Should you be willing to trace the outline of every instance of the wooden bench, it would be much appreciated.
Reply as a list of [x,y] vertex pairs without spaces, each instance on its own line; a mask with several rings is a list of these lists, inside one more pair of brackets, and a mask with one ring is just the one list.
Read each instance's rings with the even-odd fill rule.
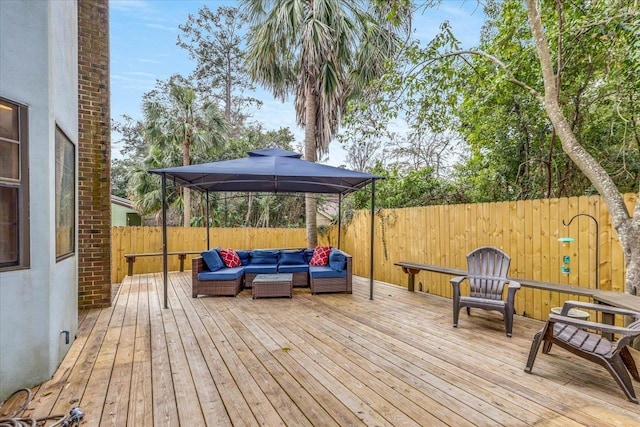
[[[589,297],[593,297],[595,292],[599,292],[616,294],[620,293],[609,291],[601,291],[569,285],[534,280],[522,278],[516,278],[508,277],[508,279],[519,282],[522,286],[549,291]],[[456,276],[463,276],[467,274],[467,270],[405,261],[395,262],[395,265],[402,267],[404,273],[408,273],[408,285],[407,287],[409,291],[414,291],[415,275],[422,271],[428,271]]]
[[[606,305],[633,311],[640,312],[640,296],[635,296],[620,292],[579,287],[571,285],[540,281],[522,278],[515,278],[507,277],[518,282],[522,285],[520,286],[548,291],[588,297],[593,299],[595,303]],[[467,270],[406,261],[401,261],[394,264],[402,268],[403,272],[408,274],[408,282],[407,289],[414,292],[415,279],[415,275],[422,271],[428,271],[456,276],[463,276],[467,274]],[[607,313],[603,313],[603,323],[614,325],[614,316]],[[605,337],[612,339],[610,335],[606,333]]]
[[[161,252],[157,253],[151,253],[129,254],[124,254],[127,264],[127,275],[132,277],[133,273],[133,265],[138,257],[144,257],[161,256],[164,254]],[[203,251],[181,251],[177,252],[168,252],[167,255],[178,255],[180,262],[180,272],[184,272],[184,262],[188,254],[189,255],[199,254]]]

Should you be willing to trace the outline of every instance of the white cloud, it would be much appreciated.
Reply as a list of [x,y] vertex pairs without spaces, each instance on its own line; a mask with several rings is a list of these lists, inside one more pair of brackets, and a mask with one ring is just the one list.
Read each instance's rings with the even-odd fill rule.
[[[138,61],[143,63],[156,64],[162,64],[162,61],[150,59],[144,58],[138,58]],[[166,56],[165,54],[164,56]]]
[[176,32],[177,30],[177,26],[172,26],[159,24],[153,23],[148,23],[143,25],[145,25],[145,27],[163,30],[165,31]]
[[131,72],[126,72],[127,75],[137,76],[142,77],[146,77],[156,79],[157,77],[158,76],[154,73],[146,72],[141,72],[129,71]]
[[145,0],[110,0],[109,7],[115,10],[120,11],[127,12],[145,10],[151,8],[151,4]]

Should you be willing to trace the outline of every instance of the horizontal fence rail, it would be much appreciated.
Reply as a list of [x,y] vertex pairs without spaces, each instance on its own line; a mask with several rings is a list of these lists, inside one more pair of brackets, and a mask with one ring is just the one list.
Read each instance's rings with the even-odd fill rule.
[[[624,292],[625,268],[623,254],[604,202],[599,196],[474,204],[467,204],[379,210],[374,216],[374,260],[370,260],[370,211],[357,211],[348,224],[342,224],[341,248],[353,256],[353,274],[368,277],[371,262],[375,263],[375,279],[406,287],[407,276],[394,262],[409,261],[466,270],[466,254],[476,247],[490,245],[504,250],[512,258],[509,276],[595,289]],[[306,247],[306,233],[304,229],[230,228],[211,228],[210,233],[211,246],[231,247],[237,249]],[[162,231],[160,227],[114,227],[112,233],[112,280],[119,283],[127,273],[126,254],[162,252]],[[517,293],[516,312],[538,319],[546,319],[550,309],[575,296],[527,288]],[[206,228],[168,228],[168,252],[200,251],[206,249]],[[424,271],[416,276],[416,290],[451,298],[450,276]],[[150,256],[137,259],[133,268],[133,274],[162,271],[162,256]],[[318,237],[321,244],[337,245],[337,226]],[[169,271],[179,270],[179,256],[170,256]],[[627,194],[624,199],[632,212],[638,195]],[[566,245],[557,240],[563,236],[575,239]],[[186,265],[190,266],[192,255],[188,255]],[[596,236],[595,220],[599,224]],[[596,241],[598,246],[596,262]]]

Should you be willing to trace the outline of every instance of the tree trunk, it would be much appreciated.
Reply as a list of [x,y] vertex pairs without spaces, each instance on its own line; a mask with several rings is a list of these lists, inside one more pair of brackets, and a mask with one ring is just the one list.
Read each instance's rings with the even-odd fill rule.
[[[316,132],[316,100],[313,86],[313,79],[310,78],[307,84],[305,104],[305,160],[313,162],[317,161]],[[317,207],[315,194],[306,193],[305,196],[305,210],[307,237],[307,248],[315,248],[317,245],[317,228],[316,217]]]
[[231,98],[232,86],[231,82],[232,78],[231,61],[229,52],[227,51],[226,65],[227,65],[226,69],[225,84],[225,117],[228,123],[231,123]]
[[633,295],[640,295],[640,241],[637,239],[630,244],[630,254],[626,261],[627,261],[626,274],[626,278],[627,292]]
[[627,265],[626,274],[625,292],[636,295],[640,278],[640,196],[638,199],[633,217],[629,214],[623,198],[611,178],[600,164],[587,151],[577,140],[558,102],[559,96],[559,91],[550,52],[542,25],[541,18],[536,5],[536,0],[526,0],[529,21],[534,38],[544,80],[544,108],[555,129],[564,151],[591,182],[603,198],[611,216],[612,223],[618,234]]
[[[184,216],[183,225],[185,227],[190,227],[191,213],[191,196],[190,191],[187,187],[183,187],[183,212]],[[190,163],[190,143],[191,135],[187,134],[184,141],[183,146],[183,165],[187,167]]]
[[248,227],[251,226],[251,217],[253,202],[253,193],[248,191],[247,196],[247,211],[244,223],[244,225]]

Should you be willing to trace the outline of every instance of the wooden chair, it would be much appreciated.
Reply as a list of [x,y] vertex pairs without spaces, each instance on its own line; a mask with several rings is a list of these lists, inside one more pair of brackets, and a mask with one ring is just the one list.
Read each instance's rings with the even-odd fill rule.
[[[630,373],[636,381],[640,381],[640,377],[634,359],[626,345],[632,344],[634,337],[640,336],[640,313],[608,306],[574,301],[566,301],[560,315],[551,314],[543,329],[535,334],[524,372],[531,373],[540,344],[544,340],[543,353],[549,353],[554,343],[576,355],[605,367],[613,377],[631,402],[638,403],[629,374]],[[620,327],[568,317],[569,310],[574,308],[593,310],[612,315],[631,316],[635,321],[626,327]],[[613,342],[604,337],[607,334],[618,334],[619,338]]]
[[[460,308],[466,307],[469,316],[471,307],[497,311],[503,314],[507,337],[512,337],[515,292],[521,287],[518,282],[507,280],[507,274],[510,263],[510,257],[497,248],[485,246],[474,250],[467,255],[468,272],[466,276],[456,277],[450,280],[453,287],[453,326],[457,328]],[[461,296],[461,282],[466,279],[469,280],[470,296]],[[503,301],[503,290],[507,283],[507,300]]]

